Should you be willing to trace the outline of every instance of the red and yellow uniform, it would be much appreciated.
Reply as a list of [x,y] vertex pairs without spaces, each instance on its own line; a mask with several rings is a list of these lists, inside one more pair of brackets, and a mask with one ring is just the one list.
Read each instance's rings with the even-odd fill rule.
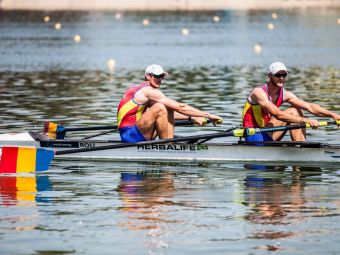
[[146,109],[146,105],[142,105],[135,102],[134,100],[134,96],[138,91],[144,87],[149,86],[149,84],[145,82],[142,83],[134,86],[128,89],[125,93],[118,106],[117,120],[119,129],[127,127],[131,127],[135,125],[138,119],[139,119]]
[[[261,128],[266,126],[272,117],[270,113],[265,110],[258,104],[251,104],[247,98],[243,111],[242,118],[243,127],[252,128]],[[269,96],[268,91],[268,85],[263,83],[262,88],[267,95],[269,100],[273,103],[278,107],[283,103],[283,95],[284,89],[280,87],[276,101],[277,102],[273,102],[272,98]]]
[[134,101],[134,97],[137,92],[144,87],[149,86],[147,82],[142,83],[134,86],[128,89],[125,93],[118,106],[117,121],[122,142],[133,142],[144,141],[146,140],[142,133],[139,130],[135,124],[145,111],[147,104],[139,104]]

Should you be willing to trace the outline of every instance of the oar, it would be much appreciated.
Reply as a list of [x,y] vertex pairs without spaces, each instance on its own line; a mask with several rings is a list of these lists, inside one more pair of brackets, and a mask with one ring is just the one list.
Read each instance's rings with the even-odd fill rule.
[[[47,134],[47,136],[53,139],[64,139],[66,132],[84,131],[105,130],[117,130],[119,126],[115,125],[91,126],[89,127],[64,127],[61,125],[51,122],[45,122],[44,128],[43,132]],[[193,125],[195,124],[194,120],[190,119],[191,120],[176,120],[175,122],[175,126],[182,126]],[[210,123],[211,123],[211,120],[207,119],[203,125]],[[105,133],[100,133],[97,135],[91,136],[90,138],[104,134],[106,133],[104,132]],[[216,124],[221,124],[222,122],[222,121],[218,123]]]
[[[249,136],[258,133],[270,132],[285,131],[296,129],[309,128],[311,128],[312,127],[308,124],[299,124],[295,125],[291,125],[274,127],[266,128],[246,128],[246,131],[245,136]],[[338,121],[329,122],[323,121],[324,122],[319,122],[319,126],[321,127],[333,125],[340,125],[340,120],[336,120]]]
[[[171,139],[154,140],[135,143],[114,144],[92,148],[69,149],[69,150],[56,151],[40,148],[8,147],[2,147],[2,155],[0,169],[0,173],[19,173],[41,171],[47,170],[49,165],[53,158],[53,154],[58,155],[104,150],[111,149],[115,149],[133,147],[141,145],[163,144],[168,143],[173,143],[193,140],[208,139],[233,136],[236,137],[243,137],[247,135],[252,135],[257,133],[283,131],[304,128],[310,128],[310,124],[304,124],[300,125],[292,125],[268,128],[244,128],[216,133],[179,137]],[[319,122],[320,126],[340,125],[340,120],[335,122]],[[24,161],[27,160],[30,159],[30,163],[29,168]],[[37,155],[33,155],[35,149]],[[18,170],[18,164],[22,167]],[[18,163],[22,162],[22,164]]]
[[[118,129],[111,129],[113,130],[106,131],[91,135],[86,136],[81,139],[81,140],[85,140],[96,137],[101,136],[106,134],[111,133],[117,130]],[[176,126],[182,126],[191,125],[195,125],[195,123],[194,121],[190,119],[191,120],[176,120],[175,123]],[[205,125],[209,123],[211,123],[211,121],[210,119],[206,119],[203,121],[203,125]],[[221,120],[217,122],[215,123],[217,124],[222,124],[223,121]]]
[[114,130],[118,128],[118,126],[116,125],[95,126],[85,127],[69,127],[69,128],[62,126],[62,125],[51,122],[45,122],[43,132],[47,134],[46,135],[52,139],[64,139],[66,132],[79,131],[84,131],[103,130]]
[[[245,128],[230,130],[224,132],[196,135],[180,137],[169,139],[156,140],[146,141],[134,143],[128,143],[109,145],[91,148],[70,149],[68,150],[58,151],[54,154],[58,155],[76,153],[92,151],[111,149],[117,149],[122,148],[133,147],[141,145],[145,145],[160,144],[181,142],[193,140],[207,139],[211,139],[223,137],[243,137],[251,135],[258,133],[269,132],[283,131],[288,130],[306,128],[310,128],[310,124],[301,124],[297,125],[292,125],[275,127],[267,128]],[[340,120],[335,122],[319,122],[320,126],[340,125]]]
[[91,135],[83,136],[85,137],[81,138],[81,140],[85,140],[96,137],[111,133],[115,132],[116,130],[117,129],[113,129],[111,130],[105,131]]

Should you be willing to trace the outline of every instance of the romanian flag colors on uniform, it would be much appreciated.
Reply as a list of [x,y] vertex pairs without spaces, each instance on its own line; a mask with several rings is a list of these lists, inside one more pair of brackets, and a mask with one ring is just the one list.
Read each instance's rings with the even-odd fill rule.
[[62,126],[52,122],[45,122],[44,127],[44,132],[49,138],[54,139],[64,139],[65,135],[65,128]]
[[1,162],[0,169],[0,173],[30,173],[40,171],[44,171],[48,169],[51,161],[54,157],[54,151],[40,148],[28,147],[3,147],[2,150]]

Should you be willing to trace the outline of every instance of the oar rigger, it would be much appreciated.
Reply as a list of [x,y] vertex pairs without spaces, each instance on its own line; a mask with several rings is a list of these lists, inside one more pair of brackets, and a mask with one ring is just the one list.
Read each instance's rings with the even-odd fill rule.
[[[46,121],[44,124],[43,133],[47,135],[49,138],[54,139],[64,139],[67,132],[77,132],[92,131],[107,130],[111,130],[109,132],[117,131],[119,126],[115,125],[102,125],[98,126],[78,127],[65,127],[59,124],[53,123],[55,122]],[[175,123],[176,126],[188,126],[193,125],[195,124],[194,120],[190,119],[188,120],[176,120]],[[98,134],[86,136],[85,139],[86,139],[102,135],[107,133],[107,132],[103,132]],[[203,122],[204,125],[212,122],[208,118],[204,124]],[[221,124],[222,122],[218,123],[216,124]]]

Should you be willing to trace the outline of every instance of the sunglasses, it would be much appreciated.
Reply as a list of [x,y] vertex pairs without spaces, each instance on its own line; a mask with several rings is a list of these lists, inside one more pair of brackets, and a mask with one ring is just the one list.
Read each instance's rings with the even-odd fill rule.
[[152,74],[152,76],[158,79],[162,79],[166,76],[164,74],[156,75],[157,74]]
[[274,75],[275,77],[279,78],[283,77],[284,79],[287,75],[287,73],[280,74],[278,73]]

